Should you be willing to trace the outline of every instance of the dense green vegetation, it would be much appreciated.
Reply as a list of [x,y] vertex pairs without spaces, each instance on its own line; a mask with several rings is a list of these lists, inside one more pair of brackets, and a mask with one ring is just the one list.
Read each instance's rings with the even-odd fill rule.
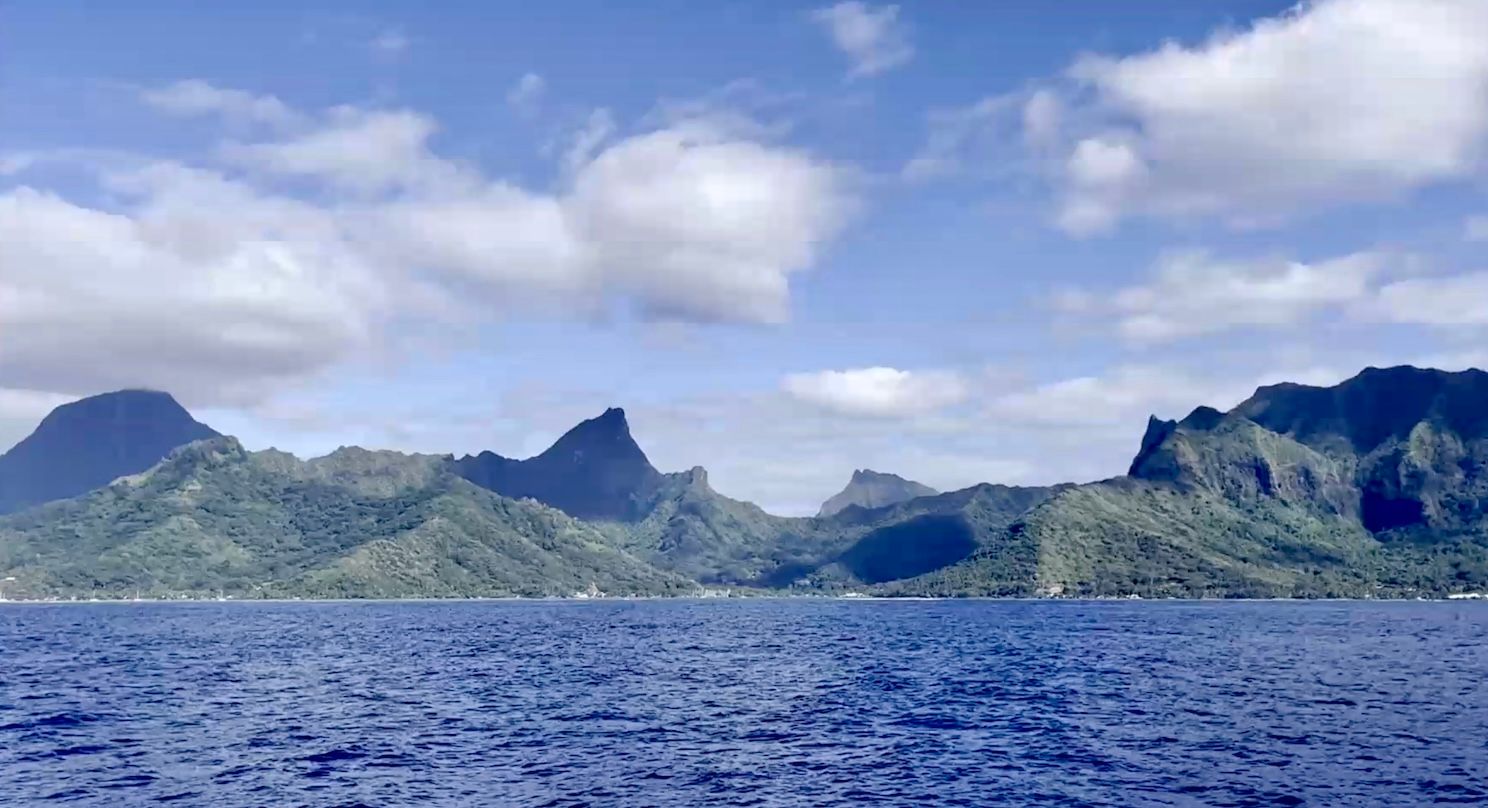
[[566,596],[593,588],[609,594],[664,594],[692,591],[689,583],[619,551],[592,527],[537,502],[505,499],[468,483],[449,471],[447,458],[348,449],[306,464],[277,452],[249,453],[230,437],[185,446],[153,470],[81,497],[29,510],[0,520],[0,570],[18,579],[6,588],[11,595],[152,596],[225,594],[242,597]]
[[[1395,368],[1367,371],[1333,389],[1284,384],[1263,389],[1229,414],[1202,407],[1179,423],[1152,421],[1129,477],[1068,489],[1013,521],[991,549],[959,564],[894,586],[897,592],[931,594],[1028,594],[1253,597],[1406,597],[1488,590],[1488,374]],[[1037,567],[1030,573],[1020,553],[1037,553]]]
[[[983,485],[874,508],[849,505],[827,517],[784,518],[714,492],[703,469],[662,475],[649,465],[617,409],[579,426],[548,452],[528,461],[454,459],[347,448],[309,462],[275,451],[249,453],[230,437],[185,445],[156,467],[86,494],[0,517],[0,573],[9,596],[409,597],[685,594],[720,586],[810,594],[861,591],[895,596],[1414,597],[1488,590],[1488,374],[1372,369],[1335,388],[1269,386],[1228,414],[1201,407],[1179,422],[1153,420],[1127,476],[1092,484],[1034,488]],[[554,506],[565,504],[591,517],[580,521]]]

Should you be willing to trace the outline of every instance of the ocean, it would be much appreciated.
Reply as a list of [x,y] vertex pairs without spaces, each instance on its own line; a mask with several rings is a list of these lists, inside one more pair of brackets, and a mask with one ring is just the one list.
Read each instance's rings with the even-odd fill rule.
[[1488,803],[1488,602],[1286,602],[870,601],[761,599],[688,601],[261,603],[0,605],[0,805],[513,806],[1399,806]]

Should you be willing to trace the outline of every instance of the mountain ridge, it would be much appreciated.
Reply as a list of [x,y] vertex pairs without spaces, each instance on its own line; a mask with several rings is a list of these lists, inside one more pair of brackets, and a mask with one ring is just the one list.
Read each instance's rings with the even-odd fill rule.
[[[275,450],[249,452],[234,438],[217,435],[175,447],[158,463],[78,496],[30,507],[0,519],[0,576],[16,577],[21,595],[232,592],[235,596],[358,597],[560,595],[590,590],[622,594],[685,594],[705,585],[808,594],[1211,597],[1408,597],[1488,590],[1488,374],[1400,368],[1367,369],[1336,386],[1268,385],[1227,412],[1201,405],[1179,420],[1150,419],[1126,475],[1083,485],[1020,487],[987,483],[871,508],[853,504],[825,517],[782,517],[714,491],[702,466],[666,475],[652,467],[618,408],[581,423],[536,457],[519,462],[496,456],[415,455],[348,447],[305,461]],[[180,414],[165,406],[166,422],[180,425]]]
[[489,451],[462,457],[453,462],[460,476],[484,488],[514,498],[533,498],[579,518],[633,521],[640,517],[644,501],[658,487],[662,477],[633,439],[623,409],[611,407],[597,417],[583,421],[564,434],[546,451],[525,460],[510,459]]
[[816,515],[820,517],[832,516],[849,507],[855,506],[870,509],[892,505],[923,496],[932,496],[940,492],[932,488],[890,473],[883,473],[867,469],[856,469],[845,488],[824,502]]
[[0,519],[0,568],[17,581],[8,588],[36,594],[229,593],[239,597],[357,597],[542,596],[571,595],[591,587],[614,595],[691,592],[692,583],[624,554],[588,525],[542,503],[502,497],[459,478],[444,457],[358,450],[300,462],[281,452],[248,452],[236,438],[221,436],[184,445],[154,467],[78,498],[54,502]]
[[1488,375],[1476,370],[1454,373],[1403,366],[1369,369],[1331,388],[1289,384],[1266,386],[1227,413],[1200,406],[1179,422],[1151,418],[1128,476],[1069,488],[1013,520],[1003,540],[1029,542],[1039,561],[1031,576],[998,588],[995,559],[975,558],[901,586],[904,593],[1146,595],[1410,597],[1488,587],[1488,434],[1482,413],[1488,404]]

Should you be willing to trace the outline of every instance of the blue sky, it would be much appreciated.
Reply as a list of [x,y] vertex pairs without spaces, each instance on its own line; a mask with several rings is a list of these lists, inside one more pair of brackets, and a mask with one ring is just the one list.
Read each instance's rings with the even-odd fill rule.
[[1200,404],[1231,406],[1260,384],[1285,379],[1331,384],[1370,364],[1484,365],[1487,316],[1488,3],[1483,0],[1325,0],[1321,2],[813,3],[437,3],[100,4],[14,0],[0,9],[0,443],[9,446],[60,400],[130,385],[168,389],[217,429],[309,456],[349,443],[414,451],[535,453],[575,421],[623,405],[637,437],[663,470],[706,465],[716,488],[783,513],[811,512],[859,466],[901,473],[938,487],[1092,479],[1123,472],[1149,412],[1173,418]]

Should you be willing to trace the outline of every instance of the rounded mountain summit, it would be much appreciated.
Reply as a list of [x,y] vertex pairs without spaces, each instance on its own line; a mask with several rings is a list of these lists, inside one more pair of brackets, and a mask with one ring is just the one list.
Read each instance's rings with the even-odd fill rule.
[[170,395],[163,392],[137,389],[101,394],[60,406],[51,412],[30,435],[0,457],[0,513],[12,512],[43,502],[73,497],[109,484],[119,477],[140,473],[160,462],[175,448],[197,440],[218,437],[220,433],[197,421]]

